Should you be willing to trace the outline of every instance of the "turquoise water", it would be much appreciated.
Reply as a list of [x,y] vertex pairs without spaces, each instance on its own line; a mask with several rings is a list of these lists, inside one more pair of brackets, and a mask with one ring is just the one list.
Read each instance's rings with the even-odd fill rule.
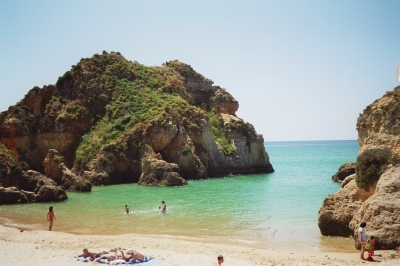
[[[266,248],[300,248],[324,250],[347,250],[353,248],[353,242],[349,239],[343,238],[321,237],[317,223],[318,211],[324,198],[329,194],[334,193],[340,188],[340,184],[331,181],[331,177],[344,162],[355,161],[358,151],[358,141],[345,141],[266,142],[265,145],[275,172],[271,174],[243,175],[206,180],[190,181],[187,187],[147,187],[130,184],[99,187],[94,187],[90,193],[68,193],[69,200],[59,203],[46,203],[0,206],[1,216],[0,223],[21,228],[47,229],[46,215],[49,205],[53,206],[57,218],[52,229],[77,234],[128,234],[161,235],[167,237],[176,237],[215,242],[236,243]],[[161,204],[161,200],[165,200],[167,205],[167,214],[160,214],[158,208]],[[124,214],[125,203],[131,208],[132,214]]]

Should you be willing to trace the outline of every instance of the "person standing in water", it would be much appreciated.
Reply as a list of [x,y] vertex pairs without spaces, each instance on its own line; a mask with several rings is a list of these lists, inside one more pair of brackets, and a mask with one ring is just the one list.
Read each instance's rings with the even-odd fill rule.
[[130,213],[130,209],[126,204],[125,206],[125,213],[129,214]]
[[47,222],[48,220],[50,224],[49,227],[49,231],[52,231],[53,220],[56,219],[53,209],[52,205],[50,208],[49,206],[49,212],[47,214]]
[[162,205],[160,209],[161,212],[164,213],[166,212],[166,206],[165,201],[162,201]]

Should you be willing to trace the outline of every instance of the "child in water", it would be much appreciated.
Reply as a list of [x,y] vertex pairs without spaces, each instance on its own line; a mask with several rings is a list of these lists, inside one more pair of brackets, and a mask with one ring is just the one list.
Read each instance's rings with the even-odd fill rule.
[[53,220],[56,219],[53,209],[52,205],[50,208],[49,206],[49,212],[47,214],[47,222],[48,220],[50,224],[49,227],[49,231],[52,231],[52,228]]
[[163,213],[167,212],[166,211],[166,206],[165,201],[162,201],[162,205],[163,206],[159,207],[159,210]]
[[126,204],[125,206],[125,211],[127,214],[130,213],[130,209]]

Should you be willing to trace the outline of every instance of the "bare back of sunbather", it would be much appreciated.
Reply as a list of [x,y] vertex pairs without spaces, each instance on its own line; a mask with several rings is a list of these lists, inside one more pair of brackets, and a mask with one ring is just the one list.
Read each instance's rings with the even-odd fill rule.
[[147,261],[148,260],[147,256],[140,253],[136,251],[134,253],[134,257],[135,259],[143,262],[143,261]]

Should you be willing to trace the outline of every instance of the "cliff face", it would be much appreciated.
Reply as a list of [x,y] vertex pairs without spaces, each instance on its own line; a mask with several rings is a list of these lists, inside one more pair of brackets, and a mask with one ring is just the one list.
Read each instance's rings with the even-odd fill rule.
[[400,209],[399,192],[400,170],[398,166],[400,162],[400,145],[399,141],[400,125],[400,87],[396,87],[393,91],[388,92],[381,98],[369,105],[359,117],[357,122],[358,138],[360,149],[356,163],[356,173],[350,182],[347,177],[343,182],[342,188],[336,194],[330,195],[325,200],[319,212],[319,225],[322,234],[348,236],[352,234],[355,240],[355,247],[360,248],[357,230],[362,220],[367,223],[367,234],[376,236],[376,249],[394,249],[400,247],[400,221],[399,217]]
[[[135,62],[128,61],[118,53],[105,53],[84,59],[58,79],[57,83],[42,88],[34,87],[19,103],[0,114],[0,140],[10,151],[17,162],[26,162],[30,169],[43,172],[44,168],[42,163],[50,149],[56,149],[64,158],[65,166],[71,168],[74,174],[84,177],[94,185],[137,182],[148,185],[151,176],[163,176],[156,173],[159,169],[177,174],[168,174],[170,182],[159,180],[152,184],[175,185],[180,180],[183,185],[187,179],[196,179],[242,173],[272,172],[273,170],[263,144],[263,138],[255,132],[253,126],[236,117],[235,113],[239,106],[238,102],[227,92],[192,69],[189,65],[176,61],[167,62],[160,67],[147,67]],[[170,167],[174,163],[178,167]]]

